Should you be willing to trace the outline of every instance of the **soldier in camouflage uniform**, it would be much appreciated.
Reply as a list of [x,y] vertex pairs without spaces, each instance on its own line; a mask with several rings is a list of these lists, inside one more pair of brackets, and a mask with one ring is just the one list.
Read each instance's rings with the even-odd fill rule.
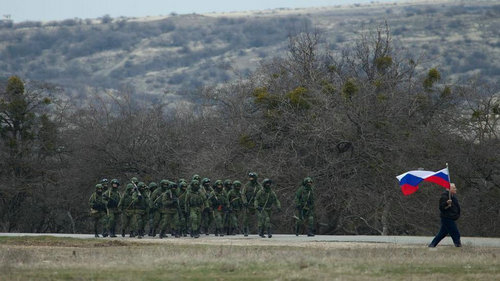
[[210,194],[209,199],[209,203],[214,215],[215,225],[216,227],[215,232],[215,236],[224,236],[223,226],[225,214],[227,211],[228,206],[227,197],[223,188],[223,184],[222,180],[217,180],[214,186],[214,190]]
[[295,205],[298,213],[297,215],[298,219],[296,222],[295,234],[298,236],[300,231],[300,227],[303,223],[307,223],[308,227],[308,236],[314,236],[314,204],[313,183],[312,179],[309,177],[305,177],[302,184],[296,192],[295,199]]
[[138,188],[133,191],[132,198],[132,203],[134,211],[135,230],[138,238],[143,238],[145,230],[145,225],[148,219],[149,199],[146,190],[146,186],[144,182],[139,182],[137,186]]
[[188,211],[190,215],[191,231],[194,238],[199,238],[200,235],[201,219],[202,210],[206,208],[208,204],[207,204],[205,195],[201,193],[199,183],[197,180],[193,180],[190,185],[191,189],[186,195],[185,210],[187,213]]
[[132,204],[132,196],[134,192],[134,186],[132,183],[128,183],[118,205],[118,209],[122,212],[122,237],[125,237],[125,235],[127,228],[130,228],[130,237],[134,237],[135,235],[133,230],[135,229],[134,214],[134,210]]
[[[225,212],[224,217],[224,231],[228,236],[230,233],[230,221],[229,210]],[[233,186],[233,184],[231,180],[229,179],[225,179],[224,182],[223,187],[224,185],[224,192],[226,196],[226,198]]]
[[[103,219],[103,224],[105,227],[105,229],[103,233],[103,237],[107,237],[108,235],[108,231],[107,226],[109,223],[109,215],[106,213]],[[100,184],[103,186],[103,190],[102,194],[104,195],[108,190],[108,184],[109,182],[107,178],[102,178],[104,179],[101,179]]]
[[272,181],[269,179],[265,179],[263,182],[263,188],[258,192],[254,201],[254,207],[258,212],[259,218],[258,222],[259,236],[264,237],[264,229],[267,229],[268,237],[270,238],[272,237],[271,226],[270,217],[271,219],[272,206],[275,204],[279,212],[281,209],[281,204],[277,197],[275,193],[271,188]]
[[256,194],[263,188],[258,181],[258,175],[254,172],[250,172],[248,175],[249,181],[245,185],[242,191],[243,196],[245,196],[246,202],[244,202],[243,221],[243,228],[244,236],[248,236],[250,223],[250,220],[255,217],[256,214],[254,206],[254,201]]
[[103,224],[106,213],[106,203],[102,196],[103,191],[103,187],[100,183],[95,186],[95,191],[89,199],[90,210],[90,214],[93,220],[94,224],[94,229],[95,237],[98,238],[99,236],[98,231],[99,227],[103,229],[103,238],[104,236],[104,228]]
[[160,238],[166,237],[166,231],[169,227],[173,236],[179,238],[179,233],[177,229],[179,222],[180,203],[178,198],[177,185],[175,182],[170,182],[167,191],[161,194],[161,208],[162,216],[161,227]]
[[228,196],[228,203],[229,207],[227,216],[229,223],[229,235],[234,235],[234,231],[239,228],[239,218],[245,202],[246,202],[246,199],[241,192],[241,181],[233,181],[233,188],[229,191]]
[[169,181],[163,178],[160,182],[160,187],[155,189],[151,194],[149,204],[150,212],[152,215],[152,223],[150,227],[151,233],[149,236],[155,237],[157,232],[160,230],[160,227],[163,213],[161,211],[161,195],[168,190]]
[[120,193],[118,192],[118,188],[120,184],[116,178],[111,181],[111,188],[104,192],[103,196],[106,201],[107,212],[108,220],[107,228],[109,231],[111,237],[116,237],[115,230],[116,232],[116,226],[120,211],[118,207],[121,197]]
[[154,237],[153,233],[154,231],[154,210],[152,207],[152,194],[158,189],[158,185],[154,182],[150,182],[148,186],[149,209],[148,219],[149,229],[148,236]]
[[181,209],[179,215],[179,227],[178,225],[179,234],[186,238],[188,231],[189,217],[189,213],[184,209],[186,199],[188,183],[185,181],[180,180],[179,183],[178,194],[179,202],[181,206]]
[[[209,206],[207,205],[205,209],[202,211],[201,224],[203,229],[205,233],[205,235],[209,235],[209,229],[212,224],[213,220],[213,212]],[[201,182],[200,192],[205,195],[205,196],[207,200],[213,190],[211,186],[211,182],[209,178],[203,178]]]

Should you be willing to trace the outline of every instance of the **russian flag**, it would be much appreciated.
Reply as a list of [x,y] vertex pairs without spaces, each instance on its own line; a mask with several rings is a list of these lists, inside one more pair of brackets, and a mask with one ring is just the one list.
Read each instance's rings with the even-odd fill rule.
[[399,181],[402,191],[404,195],[410,195],[418,190],[418,184],[423,181],[435,183],[449,190],[450,186],[449,174],[448,167],[437,172],[429,171],[418,170],[412,171],[407,172],[396,177]]

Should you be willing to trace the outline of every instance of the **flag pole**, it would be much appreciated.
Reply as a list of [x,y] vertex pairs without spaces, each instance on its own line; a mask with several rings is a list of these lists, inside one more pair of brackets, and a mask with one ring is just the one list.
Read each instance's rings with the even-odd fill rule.
[[449,169],[448,164],[449,163],[446,163],[446,167],[448,171],[448,179],[450,183],[449,190],[448,189],[449,193],[449,200],[451,200],[451,178]]

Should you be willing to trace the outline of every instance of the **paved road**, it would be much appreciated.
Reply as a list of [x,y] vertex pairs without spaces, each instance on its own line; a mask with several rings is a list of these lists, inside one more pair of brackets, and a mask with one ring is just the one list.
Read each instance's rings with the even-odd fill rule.
[[[264,239],[268,242],[272,241],[289,243],[300,242],[333,242],[374,243],[388,243],[402,245],[420,245],[425,246],[431,241],[433,237],[423,236],[373,236],[359,235],[355,236],[345,235],[318,235],[314,237],[301,236],[297,237],[289,234],[278,234],[269,239]],[[465,237],[462,237],[462,244],[465,246],[488,247],[500,247],[500,238]],[[56,234],[46,233],[40,234],[36,233],[0,233],[0,236],[6,236],[10,237],[21,236],[44,236],[65,237],[86,239],[95,237],[90,234]],[[255,235],[251,235],[247,237],[240,235],[234,236],[224,236],[223,240],[227,242],[232,240],[237,241],[250,240],[265,240]],[[199,242],[209,240],[213,242],[221,237],[210,236],[203,236],[195,241]],[[439,245],[453,245],[452,241],[450,237],[446,237]],[[159,238],[150,238],[146,236],[143,240],[159,240]],[[194,239],[192,238],[181,238],[182,240],[187,239]],[[170,240],[172,238],[168,238],[162,241]],[[125,239],[121,237],[117,239]]]

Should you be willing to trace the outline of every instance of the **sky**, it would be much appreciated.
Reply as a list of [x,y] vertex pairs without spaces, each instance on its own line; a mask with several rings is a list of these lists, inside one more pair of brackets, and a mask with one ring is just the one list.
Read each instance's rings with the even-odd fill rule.
[[[201,14],[215,12],[227,12],[238,11],[261,10],[279,8],[298,8],[343,5],[358,3],[369,3],[374,1],[366,0],[250,0],[138,0],[50,0],[0,0],[0,18],[5,19],[7,14],[15,22],[28,21],[47,21],[77,18],[83,19],[90,18],[97,18],[107,15],[114,17],[138,17],[167,15],[174,12],[178,14],[185,14],[194,13]],[[377,2],[401,2],[401,0],[378,0]]]

